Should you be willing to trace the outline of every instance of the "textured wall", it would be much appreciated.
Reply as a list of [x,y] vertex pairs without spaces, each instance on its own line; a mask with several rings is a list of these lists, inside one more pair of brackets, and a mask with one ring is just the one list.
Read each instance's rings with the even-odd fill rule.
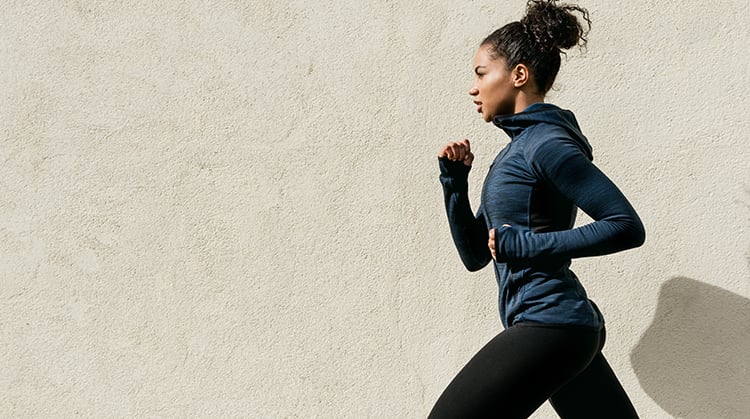
[[[492,158],[507,140],[499,130],[480,121],[466,92],[471,84],[471,59],[478,42],[494,28],[523,14],[523,1],[384,0],[228,1],[66,1],[5,1],[0,20],[0,417],[136,416],[141,417],[423,417],[453,375],[478,348],[500,330],[494,279],[489,269],[473,274],[463,270],[448,233],[437,176],[436,153],[445,142],[469,137],[478,156],[470,180],[473,198]],[[750,410],[750,170],[748,146],[750,94],[750,10],[745,0],[661,2],[586,1],[594,23],[587,54],[571,52],[549,101],[574,110],[595,148],[595,162],[616,181],[640,213],[649,233],[644,247],[611,256],[575,261],[574,268],[607,317],[610,334],[605,352],[644,418],[741,418]],[[533,418],[556,417],[546,405]]]

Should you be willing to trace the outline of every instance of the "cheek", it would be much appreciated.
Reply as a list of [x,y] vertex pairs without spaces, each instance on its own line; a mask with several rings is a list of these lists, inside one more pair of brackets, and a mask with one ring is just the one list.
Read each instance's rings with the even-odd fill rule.
[[512,96],[505,86],[498,85],[492,90],[489,102],[491,104],[488,110],[494,115],[512,113],[514,108],[514,101]]
[[503,84],[501,79],[495,78],[486,81],[484,88],[488,98],[490,97],[493,102],[499,102],[503,96]]
[[488,91],[488,102],[492,104],[492,106],[496,108],[501,105],[504,101],[504,95],[501,88],[498,84],[494,84]]

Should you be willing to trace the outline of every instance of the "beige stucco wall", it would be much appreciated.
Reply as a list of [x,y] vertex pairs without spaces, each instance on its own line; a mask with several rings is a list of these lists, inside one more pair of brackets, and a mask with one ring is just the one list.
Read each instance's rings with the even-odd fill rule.
[[[0,417],[100,417],[423,418],[447,383],[471,355],[500,329],[492,271],[469,273],[462,268],[448,233],[437,176],[436,153],[445,142],[469,137],[478,156],[470,179],[473,198],[492,157],[508,139],[478,118],[468,97],[474,48],[494,28],[523,14],[523,1],[363,1],[341,0],[271,1],[68,1],[5,1],[0,24]],[[587,54],[570,53],[549,101],[574,110],[595,148],[595,161],[621,188],[642,215],[649,236],[644,247],[611,256],[575,261],[573,267],[607,316],[609,336],[605,352],[644,418],[745,418],[750,410],[750,191],[750,82],[750,10],[745,0],[662,2],[586,1],[594,23]],[[546,405],[533,418],[556,417]]]

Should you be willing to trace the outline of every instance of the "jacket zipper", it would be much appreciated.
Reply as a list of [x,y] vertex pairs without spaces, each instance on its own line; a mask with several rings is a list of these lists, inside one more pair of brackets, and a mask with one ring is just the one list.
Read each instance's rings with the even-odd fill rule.
[[489,214],[486,209],[486,199],[487,185],[488,181],[491,176],[493,169],[495,165],[500,163],[505,156],[509,152],[512,145],[512,142],[505,147],[495,159],[491,165],[485,178],[483,184],[481,198],[481,207],[484,214],[487,220],[488,226],[488,230],[492,228],[492,221]]

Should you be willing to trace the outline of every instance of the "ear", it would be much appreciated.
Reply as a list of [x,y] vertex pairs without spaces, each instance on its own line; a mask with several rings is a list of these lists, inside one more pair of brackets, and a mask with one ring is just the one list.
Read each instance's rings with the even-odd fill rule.
[[529,81],[530,77],[530,73],[528,67],[524,64],[518,64],[513,68],[512,75],[512,80],[514,87],[519,88],[525,85]]

